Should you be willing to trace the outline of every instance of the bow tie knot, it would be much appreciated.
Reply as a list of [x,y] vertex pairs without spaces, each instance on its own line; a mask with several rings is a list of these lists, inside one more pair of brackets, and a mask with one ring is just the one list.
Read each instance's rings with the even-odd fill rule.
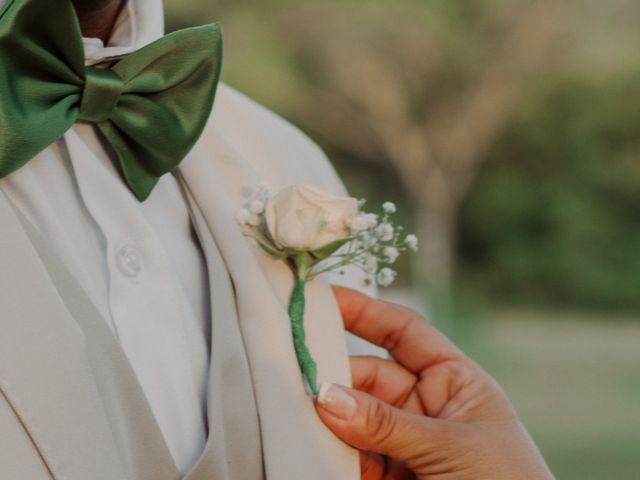
[[78,119],[98,123],[108,120],[112,115],[117,105],[124,88],[124,82],[118,74],[110,69],[102,69],[91,67],[86,67],[85,72],[86,78],[81,101]]

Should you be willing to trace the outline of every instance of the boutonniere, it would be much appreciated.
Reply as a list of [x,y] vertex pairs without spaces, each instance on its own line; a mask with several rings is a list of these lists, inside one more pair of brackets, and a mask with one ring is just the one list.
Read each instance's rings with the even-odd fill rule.
[[345,267],[352,264],[365,272],[365,282],[387,287],[395,280],[396,272],[390,267],[406,249],[417,250],[418,242],[416,235],[404,235],[402,227],[395,226],[391,218],[397,209],[392,202],[384,202],[381,215],[363,212],[364,201],[349,197],[337,197],[310,186],[289,186],[272,197],[268,188],[260,187],[256,193],[236,215],[236,219],[246,236],[250,237],[269,256],[287,262],[295,277],[295,281],[288,307],[296,356],[302,373],[312,393],[317,394],[316,365],[306,345],[304,327],[305,285],[319,275],[333,270],[342,273]]

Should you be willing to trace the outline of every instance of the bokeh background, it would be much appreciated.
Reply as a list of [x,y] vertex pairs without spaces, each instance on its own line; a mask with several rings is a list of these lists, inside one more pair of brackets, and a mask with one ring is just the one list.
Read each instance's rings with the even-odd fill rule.
[[366,197],[372,206],[389,199],[399,204],[399,221],[420,234],[422,252],[397,265],[401,273],[396,287],[384,294],[421,310],[502,382],[559,479],[640,480],[640,47],[640,3],[635,0],[321,0],[166,0],[168,29],[220,20],[226,31],[224,80],[290,120],[323,146],[355,197]]

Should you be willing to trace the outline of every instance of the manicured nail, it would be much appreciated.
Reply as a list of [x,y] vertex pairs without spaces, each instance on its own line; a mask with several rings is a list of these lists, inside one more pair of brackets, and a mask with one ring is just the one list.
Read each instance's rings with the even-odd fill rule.
[[323,383],[320,388],[317,398],[317,404],[322,408],[337,417],[343,420],[351,420],[355,413],[357,408],[357,401],[345,391],[335,385],[328,383]]

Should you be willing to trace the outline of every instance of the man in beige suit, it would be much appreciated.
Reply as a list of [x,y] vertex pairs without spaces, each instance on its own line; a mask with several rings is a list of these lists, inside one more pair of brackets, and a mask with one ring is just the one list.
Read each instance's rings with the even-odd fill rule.
[[[175,171],[163,177],[149,199],[141,203],[126,188],[113,165],[112,156],[93,125],[81,121],[24,166],[0,180],[0,479],[30,480],[205,480],[259,479],[354,480],[360,477],[357,452],[336,438],[317,417],[312,400],[305,392],[293,350],[286,305],[293,279],[286,265],[260,255],[236,225],[233,217],[258,182],[266,182],[275,190],[293,184],[312,184],[338,195],[346,192],[324,154],[301,132],[224,84],[219,86],[212,114],[198,143]],[[75,0],[82,28],[86,66],[119,59],[163,35],[161,0]],[[306,326],[310,348],[319,365],[319,380],[349,385],[350,378],[344,332],[335,299],[324,278],[309,284]],[[341,282],[357,286],[361,278],[351,273]],[[13,2],[0,0],[0,15]]]

